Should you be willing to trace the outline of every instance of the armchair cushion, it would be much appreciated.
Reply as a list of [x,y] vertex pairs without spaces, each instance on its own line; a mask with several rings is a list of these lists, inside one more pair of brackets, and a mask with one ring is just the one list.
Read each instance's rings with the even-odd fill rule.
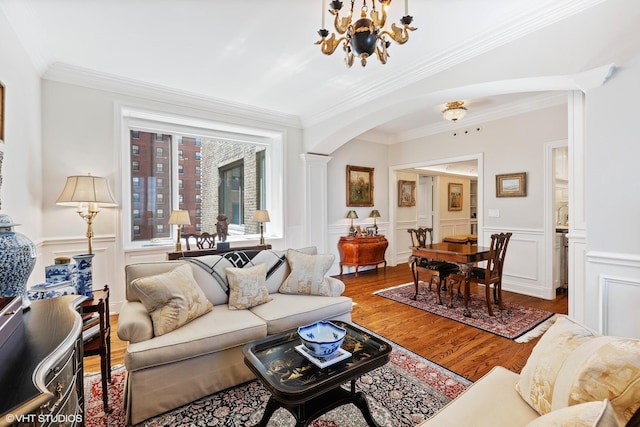
[[548,413],[527,424],[526,427],[562,427],[566,426],[581,427],[618,427],[614,411],[609,401],[606,399],[601,402],[599,401],[589,402],[571,406]]
[[229,309],[247,309],[271,301],[268,290],[265,285],[266,271],[266,264],[263,263],[253,267],[239,268],[226,268],[227,279],[229,283],[230,292],[229,299]]
[[601,336],[565,316],[561,316],[541,338],[534,348],[521,373],[516,389],[523,399],[542,415],[569,406],[586,402],[609,399],[620,424],[624,425],[640,406],[640,340],[636,339],[607,336]]
[[286,255],[291,271],[289,275],[282,284],[279,289],[279,293],[292,294],[315,295],[327,296],[331,295],[330,287],[327,279],[326,274],[333,263],[335,258],[334,254],[311,255],[290,249]]
[[135,291],[143,304],[151,316],[155,336],[159,336],[176,329],[194,319],[212,310],[213,306],[206,297],[194,279],[191,268],[188,264],[183,264],[168,272],[152,276],[139,278],[132,281],[131,286]]

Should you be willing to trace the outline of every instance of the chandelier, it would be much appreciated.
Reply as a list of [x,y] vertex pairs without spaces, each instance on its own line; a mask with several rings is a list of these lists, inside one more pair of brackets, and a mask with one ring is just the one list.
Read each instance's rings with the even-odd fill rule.
[[467,108],[463,106],[464,102],[462,101],[454,101],[446,104],[446,108],[442,111],[444,119],[449,120],[454,122],[461,119],[465,116],[467,112]]
[[366,67],[367,59],[375,53],[381,63],[385,64],[389,55],[387,49],[391,43],[387,37],[399,44],[407,43],[409,36],[408,32],[418,29],[410,25],[413,19],[408,13],[408,0],[404,0],[405,14],[400,20],[401,27],[392,22],[390,31],[385,28],[387,12],[392,0],[378,0],[381,6],[381,12],[376,9],[376,0],[371,0],[371,7],[370,18],[366,18],[369,11],[367,0],[363,0],[360,12],[360,18],[353,22],[354,6],[355,0],[351,0],[351,6],[347,17],[339,17],[344,2],[336,0],[331,1],[329,11],[334,17],[334,26],[338,36],[333,32],[329,37],[329,32],[325,27],[325,0],[323,0],[322,17],[322,28],[317,32],[322,38],[314,44],[321,44],[321,51],[327,55],[332,55],[341,42],[345,53],[345,60],[347,67],[351,67],[356,56],[360,58],[361,65]]

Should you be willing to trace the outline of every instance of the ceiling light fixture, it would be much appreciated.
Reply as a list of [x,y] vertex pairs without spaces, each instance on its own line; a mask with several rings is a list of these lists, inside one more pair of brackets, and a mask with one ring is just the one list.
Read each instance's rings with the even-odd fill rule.
[[368,8],[367,0],[363,0],[359,18],[352,23],[355,0],[352,0],[348,16],[340,18],[339,14],[344,2],[336,0],[330,2],[329,13],[334,16],[334,29],[341,36],[337,38],[336,33],[329,35],[329,31],[325,27],[326,0],[322,0],[322,28],[317,32],[322,38],[314,44],[321,44],[321,51],[327,55],[332,55],[341,41],[345,52],[345,60],[347,67],[351,67],[356,56],[360,58],[361,65],[366,67],[367,59],[375,53],[381,63],[385,64],[389,56],[387,50],[391,43],[387,38],[387,36],[399,44],[407,43],[409,36],[408,32],[418,29],[410,25],[413,19],[408,13],[408,0],[404,0],[404,16],[400,19],[401,27],[392,22],[390,31],[385,28],[387,16],[387,10],[391,4],[391,0],[378,0],[381,5],[381,11],[376,10],[375,0],[371,1],[372,10],[368,19],[367,16]]
[[446,104],[446,108],[442,112],[445,119],[454,122],[464,118],[467,112],[467,108],[463,106],[464,102],[462,101],[454,101]]

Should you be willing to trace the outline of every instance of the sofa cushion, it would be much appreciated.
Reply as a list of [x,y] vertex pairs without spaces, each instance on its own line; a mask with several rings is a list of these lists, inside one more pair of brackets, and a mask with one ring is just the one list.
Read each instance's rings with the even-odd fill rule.
[[276,293],[271,295],[273,299],[271,302],[251,308],[250,311],[266,321],[268,334],[273,334],[304,325],[323,319],[341,318],[341,320],[350,320],[350,315],[352,308],[352,300],[347,297],[324,297],[305,295],[293,295]]
[[230,289],[229,304],[229,309],[247,309],[262,304],[266,303],[272,300],[265,285],[266,273],[266,264],[262,263],[254,267],[244,268],[225,268]]
[[133,343],[147,340],[153,338],[154,334],[152,320],[147,310],[140,301],[125,301],[121,307],[119,313],[117,327],[117,334],[119,339]]
[[168,272],[152,276],[135,279],[130,284],[151,316],[153,324],[154,335],[160,336],[174,330],[213,309],[213,307],[195,281],[189,265],[181,265]]
[[451,427],[472,426],[476,427],[487,426],[523,426],[539,417],[538,413],[534,410],[514,391],[519,375],[503,367],[497,366],[490,371],[433,416],[418,426]]
[[548,413],[527,424],[526,427],[563,427],[567,426],[578,427],[618,427],[614,411],[607,399],[599,401],[585,403],[571,406]]
[[287,251],[287,258],[291,271],[289,275],[279,288],[279,293],[291,294],[318,295],[329,296],[331,293],[326,277],[327,272],[333,264],[335,258],[334,254],[310,255],[291,249]]
[[516,389],[523,399],[542,415],[561,408],[590,401],[599,401],[609,399],[620,424],[624,425],[640,405],[640,340],[636,339],[607,336],[601,336],[565,316],[561,316],[541,338],[534,348],[522,371]]
[[243,345],[250,341],[265,337],[267,332],[265,322],[249,310],[229,310],[227,305],[219,305],[209,312],[178,329],[161,336],[148,340],[136,343],[129,343],[125,357],[125,365],[128,371],[133,371],[155,366],[169,364]]

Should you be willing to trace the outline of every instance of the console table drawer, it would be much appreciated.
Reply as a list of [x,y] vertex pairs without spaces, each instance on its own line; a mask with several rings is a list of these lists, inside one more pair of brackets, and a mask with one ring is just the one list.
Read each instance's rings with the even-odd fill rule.
[[64,406],[64,399],[68,397],[69,391],[75,387],[76,379],[76,365],[75,350],[73,347],[49,372],[46,377],[46,388],[54,395],[54,399],[51,400],[41,408],[43,413],[56,413],[61,406]]

